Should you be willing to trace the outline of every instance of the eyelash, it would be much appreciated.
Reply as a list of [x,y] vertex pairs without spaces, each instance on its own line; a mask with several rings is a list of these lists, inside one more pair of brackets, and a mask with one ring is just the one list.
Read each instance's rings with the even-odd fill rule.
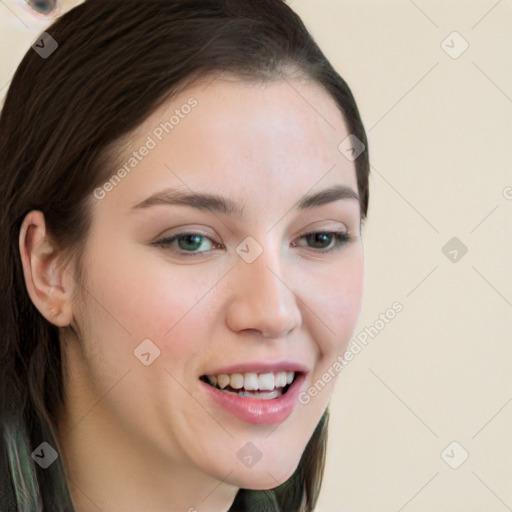
[[[193,252],[175,248],[171,244],[176,240],[188,236],[198,236],[211,241],[217,247],[222,245],[215,242],[209,237],[201,233],[187,232],[183,232],[169,237],[165,237],[153,243],[152,245],[163,247],[174,253],[188,257],[195,257],[207,254],[212,251],[207,251]],[[311,248],[315,252],[322,254],[327,254],[339,250],[349,242],[352,238],[346,232],[338,231],[315,231],[299,235],[299,240],[309,236],[318,235],[333,235],[336,241],[334,247],[327,249],[319,249]]]

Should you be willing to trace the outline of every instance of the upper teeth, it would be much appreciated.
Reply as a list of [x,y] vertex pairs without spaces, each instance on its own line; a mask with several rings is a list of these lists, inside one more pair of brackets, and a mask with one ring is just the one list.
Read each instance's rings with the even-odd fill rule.
[[207,377],[209,381],[213,386],[217,386],[222,389],[230,386],[234,389],[257,390],[266,390],[270,391],[275,388],[284,387],[294,381],[295,372],[288,372],[282,371],[274,373],[263,373],[259,374],[251,372],[230,374],[208,375]]

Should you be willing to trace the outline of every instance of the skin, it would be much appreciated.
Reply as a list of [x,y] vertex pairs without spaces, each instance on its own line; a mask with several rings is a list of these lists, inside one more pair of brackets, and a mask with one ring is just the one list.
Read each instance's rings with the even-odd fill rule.
[[[74,264],[59,265],[60,254],[45,227],[42,212],[33,211],[25,218],[20,233],[20,247],[28,291],[36,307],[48,320],[62,328],[65,400],[58,427],[59,443],[77,510],[132,511],[227,511],[239,488],[264,489],[276,487],[291,476],[331,396],[336,378],[306,404],[297,404],[292,414],[279,425],[255,425],[244,422],[204,400],[198,377],[221,367],[238,362],[289,359],[303,363],[309,370],[303,390],[314,384],[345,350],[357,324],[363,291],[363,250],[360,235],[360,215],[358,199],[340,200],[302,211],[291,208],[302,195],[337,184],[357,189],[355,165],[338,151],[338,145],[349,133],[334,100],[317,85],[306,81],[278,81],[264,85],[219,78],[207,87],[198,83],[158,109],[129,137],[123,162],[146,141],[148,134],[193,95],[199,104],[102,200],[93,200],[94,213],[83,259],[85,281],[80,286],[73,277]],[[157,205],[131,212],[129,208],[168,186],[220,194],[244,205],[244,219],[183,206]],[[190,231],[207,236],[191,250],[204,256],[180,255],[153,243],[163,237]],[[334,236],[316,245],[301,235],[321,231],[349,231],[350,241],[328,254],[321,251],[334,245]],[[134,355],[135,348],[147,337],[160,349],[160,357],[146,367]],[[248,265],[235,250],[248,235],[256,239],[264,252]],[[258,447],[263,458],[249,469],[236,456],[248,440]],[[72,325],[81,339],[65,329]]]

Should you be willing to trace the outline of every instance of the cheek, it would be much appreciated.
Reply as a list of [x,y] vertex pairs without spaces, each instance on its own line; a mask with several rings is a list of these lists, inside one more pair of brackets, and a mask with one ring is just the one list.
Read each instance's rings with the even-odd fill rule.
[[[313,312],[308,314],[310,318],[309,325],[318,353],[314,369],[307,382],[304,390],[299,396],[299,402],[304,409],[308,422],[310,417],[317,421],[327,405],[342,367],[339,359],[345,351],[354,332],[360,314],[363,291],[364,265],[362,257],[347,258],[342,265],[335,265],[336,271],[332,267],[329,279],[310,279],[309,285],[306,290],[318,289],[319,284],[323,282],[322,293],[306,293],[305,303]],[[312,422],[309,428],[315,428]]]
[[303,290],[304,301],[310,310],[309,315],[317,318],[311,320],[311,325],[315,326],[315,338],[321,353],[325,357],[331,358],[345,349],[355,329],[360,313],[362,301],[364,277],[364,263],[359,251],[354,251],[338,263],[333,264],[330,268],[321,274],[308,278]]
[[[104,401],[118,421],[138,432],[144,431],[160,441],[163,450],[165,446],[165,426],[172,422],[168,397],[173,397],[173,402],[185,404],[190,397],[183,389],[192,389],[198,381],[193,371],[204,348],[205,324],[211,321],[216,310],[211,308],[211,296],[208,292],[222,276],[222,272],[198,272],[199,266],[173,264],[163,258],[147,258],[147,263],[142,264],[142,259],[129,256],[115,260],[90,253],[87,287],[89,298],[83,320],[90,328],[87,334],[88,370],[98,396],[104,395],[130,370],[130,375]],[[160,351],[150,366],[144,366],[134,353],[144,339],[150,339]],[[197,418],[198,424],[204,423],[204,409],[197,407],[189,411],[191,418]],[[149,426],[140,421],[144,417],[160,418]],[[189,427],[188,418],[180,429],[185,432]],[[150,344],[148,349],[152,358],[154,348]],[[146,411],[141,417],[140,410]]]
[[[333,312],[335,329],[339,341],[338,348],[338,352],[346,347],[355,329],[361,309],[363,292],[364,272],[362,259],[350,268],[350,272],[342,273],[339,279],[338,286],[332,290],[333,297],[333,302],[338,304],[334,308]],[[336,293],[338,297],[336,300]]]
[[198,271],[199,267],[194,265],[180,265],[165,258],[165,253],[160,253],[158,248],[136,247],[132,244],[124,244],[120,241],[115,251],[116,240],[110,244],[105,243],[107,250],[91,252],[89,264],[90,272],[90,285],[95,298],[111,316],[111,320],[123,325],[133,338],[154,336],[159,339],[169,336],[179,323],[184,323],[188,321],[189,314],[200,301],[210,286],[214,285],[215,279],[205,280],[204,273]]
[[[138,371],[146,370],[135,357],[134,352],[144,339],[150,339],[160,350],[160,355],[152,366],[173,369],[173,374],[184,373],[187,361],[198,354],[202,330],[204,335],[204,308],[208,301],[207,291],[219,280],[209,275],[206,280],[204,273],[198,272],[198,266],[173,264],[162,257],[156,258],[138,254],[132,245],[131,251],[115,251],[122,256],[113,259],[113,251],[90,252],[87,277],[88,305],[85,320],[88,325],[90,354],[94,354],[94,368],[109,382],[112,375],[122,375],[127,368]],[[146,371],[142,377],[149,384],[155,377],[155,372]]]

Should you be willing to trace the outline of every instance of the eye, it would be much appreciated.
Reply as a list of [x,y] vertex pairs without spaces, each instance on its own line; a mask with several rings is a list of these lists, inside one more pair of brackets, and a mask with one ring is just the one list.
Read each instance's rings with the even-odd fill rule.
[[[333,231],[320,231],[318,232],[312,232],[300,236],[299,240],[305,239],[307,243],[311,243],[315,247],[310,247],[316,251],[314,252],[327,253],[341,249],[346,243],[350,241],[350,237],[347,232]],[[297,246],[297,242],[293,242],[293,246]]]
[[[163,247],[176,254],[191,257],[202,255],[210,252],[215,248],[224,248],[224,246],[216,242],[211,238],[201,233],[183,232],[175,235],[163,238],[153,243],[152,245]],[[315,252],[328,253],[339,249],[351,240],[347,232],[331,231],[318,231],[304,234],[300,236],[298,240],[305,240]],[[291,243],[293,247],[300,247],[296,241]],[[202,248],[206,250],[199,250]]]
[[45,16],[49,16],[54,13],[58,5],[57,0],[25,0],[26,5],[34,12],[39,15]]
[[208,252],[209,252],[209,249],[200,251],[196,250],[204,246],[204,241],[209,241],[211,246],[219,247],[223,247],[222,244],[218,244],[209,237],[201,233],[185,232],[168,237],[165,237],[153,243],[153,245],[164,247],[170,250],[174,253],[187,256],[194,256]]

